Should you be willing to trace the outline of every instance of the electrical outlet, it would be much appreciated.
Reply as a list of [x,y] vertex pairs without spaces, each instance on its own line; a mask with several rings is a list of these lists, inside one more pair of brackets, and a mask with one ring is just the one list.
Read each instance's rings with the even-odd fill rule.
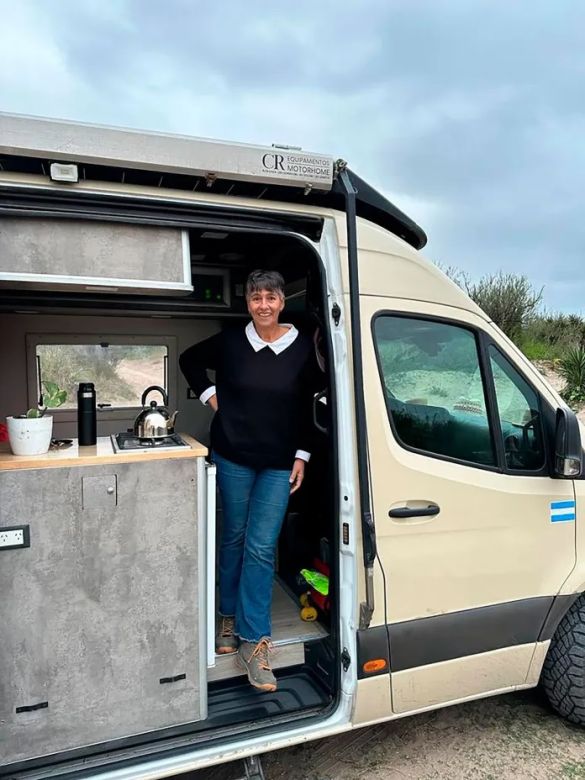
[[24,542],[24,533],[22,529],[14,529],[16,530],[4,531],[0,531],[0,547],[7,547],[22,546]]
[[13,527],[0,527],[0,550],[10,549],[14,549],[30,547],[30,542],[29,525]]

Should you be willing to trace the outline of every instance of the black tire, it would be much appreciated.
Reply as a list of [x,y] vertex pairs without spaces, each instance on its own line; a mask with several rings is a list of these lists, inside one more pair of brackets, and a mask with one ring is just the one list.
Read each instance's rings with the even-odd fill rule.
[[574,603],[559,624],[551,642],[542,671],[541,681],[547,696],[554,710],[575,724],[585,726],[585,595],[581,595]]

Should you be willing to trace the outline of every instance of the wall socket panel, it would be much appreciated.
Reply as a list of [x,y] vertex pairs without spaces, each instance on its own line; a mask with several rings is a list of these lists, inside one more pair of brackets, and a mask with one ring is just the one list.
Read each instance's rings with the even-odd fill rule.
[[10,550],[30,547],[30,532],[29,525],[24,525],[20,526],[16,526],[6,527],[0,526],[0,552],[4,550]]

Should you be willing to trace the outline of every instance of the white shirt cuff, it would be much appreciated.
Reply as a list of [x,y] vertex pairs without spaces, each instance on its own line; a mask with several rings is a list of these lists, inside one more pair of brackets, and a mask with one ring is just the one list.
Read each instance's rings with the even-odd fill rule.
[[212,396],[216,394],[216,386],[211,386],[200,394],[199,398],[202,403],[206,405],[208,401]]
[[300,459],[308,463],[312,455],[308,452],[300,449],[296,451],[295,455],[295,459]]

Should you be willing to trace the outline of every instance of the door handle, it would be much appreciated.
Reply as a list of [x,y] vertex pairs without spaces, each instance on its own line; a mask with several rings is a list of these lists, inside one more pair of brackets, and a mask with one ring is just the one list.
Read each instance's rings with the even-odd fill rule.
[[440,507],[437,504],[431,503],[424,506],[408,506],[396,507],[389,510],[389,517],[399,519],[405,519],[419,517],[430,517],[438,515],[440,511]]
[[328,429],[319,422],[318,415],[319,404],[323,398],[327,401],[327,387],[314,395],[313,402],[313,424],[321,433],[326,434],[328,433]]

